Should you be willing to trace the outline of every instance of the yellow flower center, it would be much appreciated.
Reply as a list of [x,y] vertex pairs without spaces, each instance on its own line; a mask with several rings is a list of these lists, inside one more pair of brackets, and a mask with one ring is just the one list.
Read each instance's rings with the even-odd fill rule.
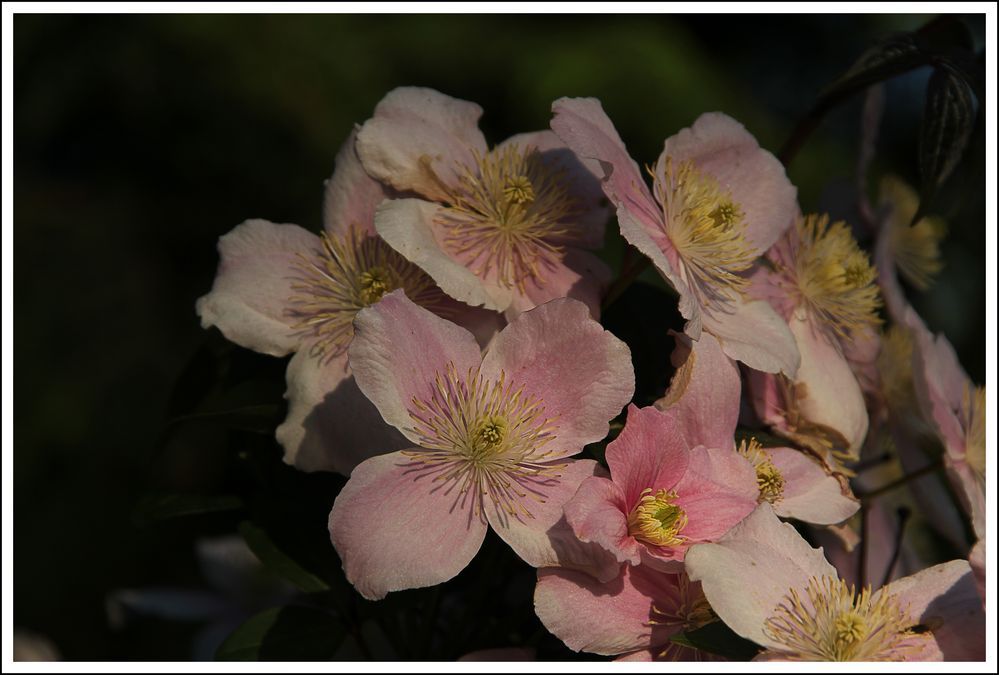
[[675,503],[678,498],[677,492],[660,489],[653,496],[651,488],[646,488],[642,493],[639,501],[628,517],[629,535],[657,546],[675,546],[681,544],[686,539],[679,534],[689,521],[685,511]]
[[877,366],[881,383],[881,391],[889,408],[894,412],[906,415],[917,406],[913,384],[913,367],[912,363],[913,343],[909,330],[903,326],[896,324],[885,331],[882,336],[882,345],[877,358]]
[[966,435],[966,461],[984,484],[985,476],[985,386],[973,387],[969,385],[964,392],[962,403],[964,414],[963,422]]
[[853,331],[866,325],[877,326],[880,322],[877,312],[881,302],[876,281],[877,272],[867,256],[860,248],[846,224],[841,221],[829,225],[828,215],[810,215],[799,220],[796,227],[797,243],[793,273],[797,289],[803,302],[819,320],[841,338],[848,339]]
[[917,210],[919,198],[913,189],[896,177],[888,175],[882,180],[880,201],[892,207],[892,216],[889,225],[890,243],[895,263],[902,275],[918,290],[926,290],[943,267],[940,255],[940,243],[947,231],[946,222],[936,217],[924,217],[912,226],[911,221]]
[[581,214],[577,202],[570,194],[566,172],[545,163],[538,149],[511,144],[483,156],[475,155],[476,167],[461,166],[460,185],[450,191],[447,207],[439,212],[438,221],[445,230],[444,243],[451,253],[467,261],[474,273],[483,278],[493,278],[506,287],[524,290],[528,281],[542,286],[545,275],[562,257],[565,242],[572,232],[566,221]]
[[766,501],[772,504],[778,502],[782,497],[785,484],[785,480],[781,472],[773,463],[770,455],[755,438],[751,438],[748,443],[744,439],[737,450],[752,463],[755,468],[759,493],[759,502]]
[[868,586],[857,595],[854,587],[839,579],[831,577],[811,577],[805,590],[807,601],[794,588],[775,609],[774,614],[765,622],[764,630],[770,638],[781,644],[780,652],[792,660],[858,661],[901,660],[908,654],[921,648],[927,636],[913,631],[916,623],[894,597],[882,591],[874,595]]
[[702,304],[723,306],[738,298],[750,282],[739,274],[750,268],[757,256],[744,239],[744,215],[740,207],[712,176],[701,172],[688,160],[675,167],[671,157],[667,157],[660,171],[652,171],[655,195],[664,209],[665,232],[681,260],[681,271],[689,287],[699,298]]
[[402,287],[413,302],[441,314],[446,314],[443,294],[428,275],[400,255],[379,238],[352,225],[345,236],[337,237],[321,233],[321,248],[317,251],[299,252],[286,313],[293,321],[293,328],[311,343],[310,351],[316,358],[329,359],[344,353],[353,336],[353,319],[359,310],[378,301],[386,293]]

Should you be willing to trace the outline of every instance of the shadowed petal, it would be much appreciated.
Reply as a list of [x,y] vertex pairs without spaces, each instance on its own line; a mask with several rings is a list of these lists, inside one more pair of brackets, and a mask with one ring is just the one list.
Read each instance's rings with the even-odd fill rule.
[[355,147],[357,132],[355,127],[341,147],[335,159],[335,168],[332,177],[326,181],[323,208],[323,220],[325,232],[336,237],[343,237],[347,235],[352,225],[365,234],[376,234],[373,226],[375,209],[387,195],[385,187],[366,173],[357,155]]
[[782,372],[786,375],[793,377],[799,367],[800,357],[794,336],[786,323],[767,302],[759,301],[745,301],[739,298],[730,305],[731,313],[719,311],[703,311],[702,321],[703,329],[717,337],[726,355],[756,370],[771,373]]
[[764,450],[785,481],[782,496],[773,506],[777,515],[817,524],[831,524],[840,523],[854,514],[859,508],[859,501],[851,495],[845,494],[838,480],[825,472],[819,463],[803,452],[788,447],[769,447]]

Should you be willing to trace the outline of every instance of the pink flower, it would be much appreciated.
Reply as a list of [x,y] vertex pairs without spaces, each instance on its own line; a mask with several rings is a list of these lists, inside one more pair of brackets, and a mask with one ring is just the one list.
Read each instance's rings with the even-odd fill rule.
[[585,573],[557,568],[540,569],[534,598],[535,610],[545,627],[571,649],[604,655],[623,655],[617,660],[640,661],[658,660],[677,661],[714,660],[712,655],[671,642],[670,637],[679,632],[697,629],[715,618],[698,584],[690,581],[684,573],[664,573],[643,565],[636,566],[624,565],[619,575],[609,582],[601,583]]
[[590,318],[586,305],[571,299],[554,300],[521,315],[497,335],[483,357],[471,333],[417,306],[397,290],[358,314],[348,358],[359,386],[385,419],[410,441],[410,449],[374,457],[359,465],[337,497],[329,518],[330,537],[342,560],[346,576],[363,596],[375,600],[394,590],[431,586],[452,578],[465,567],[478,550],[489,524],[527,562],[534,566],[590,565],[582,546],[561,523],[563,506],[584,478],[593,476],[599,467],[591,460],[566,460],[606,434],[611,420],[631,397],[635,384],[628,347]]
[[964,559],[937,565],[873,591],[869,586],[859,591],[840,579],[820,550],[810,547],[790,525],[781,523],[768,503],[762,505],[718,542],[692,546],[685,560],[690,579],[699,581],[713,610],[732,630],[768,649],[757,659],[805,661],[820,660],[984,660],[985,619],[970,566]]
[[692,427],[677,410],[660,411],[654,407],[640,408],[630,405],[626,424],[620,435],[607,447],[606,456],[612,478],[596,476],[584,480],[575,496],[565,506],[566,519],[581,541],[601,545],[619,561],[636,565],[644,563],[665,571],[678,571],[686,550],[693,543],[715,540],[752,511],[757,502],[758,488],[752,465],[734,450],[732,436],[721,438],[711,433],[714,429]]
[[881,305],[876,282],[877,273],[843,221],[830,224],[826,216],[804,216],[767,252],[773,271],[761,267],[754,275],[752,296],[768,300],[787,321],[801,357],[799,371],[791,378],[750,372],[748,381],[756,414],[775,431],[819,453],[832,468],[842,470],[841,462],[856,461],[868,430],[869,420],[864,395],[848,356],[855,361],[869,361],[877,343],[859,347],[848,343],[872,339],[869,330],[878,326],[877,308]]
[[598,258],[585,250],[601,247],[607,212],[599,203],[601,196],[596,176],[549,131],[518,134],[489,150],[477,122],[483,111],[478,105],[423,88],[401,87],[387,93],[358,134],[358,153],[369,175],[413,197],[385,202],[375,216],[376,231],[396,250],[431,276],[447,294],[461,301],[512,315],[561,296],[585,301],[594,317],[598,316],[601,286],[609,279],[609,270]]
[[377,238],[372,225],[375,208],[387,196],[383,188],[364,173],[354,151],[354,134],[350,135],[336,157],[336,171],[327,184],[323,210],[324,232],[319,236],[297,226],[250,219],[219,239],[220,266],[211,291],[197,302],[196,309],[205,328],[217,326],[230,341],[262,353],[280,357],[295,351],[287,370],[288,417],[277,430],[277,438],[285,449],[285,461],[305,471],[332,470],[348,475],[355,465],[375,453],[406,447],[405,438],[380,420],[377,411],[358,390],[347,365],[346,351],[353,335],[353,318],[361,308],[378,301],[384,293],[402,287],[415,301],[443,315],[464,322],[485,340],[500,327],[501,318],[494,313],[465,307],[445,296],[429,277]]
[[790,184],[780,163],[759,145],[740,123],[720,113],[707,113],[698,118],[692,126],[667,139],[663,151],[651,172],[654,190],[649,191],[637,166],[596,98],[560,99],[553,104],[552,128],[579,157],[598,160],[603,170],[603,190],[616,207],[623,238],[651,259],[657,270],[680,295],[680,312],[687,321],[684,332],[697,341],[703,330],[717,337],[727,355],[757,370],[795,374],[799,357],[786,324],[767,303],[748,298],[748,273],[756,260],[792,224],[796,211],[796,189]]
[[[676,410],[687,438],[701,438],[703,443],[723,448],[734,447],[733,437],[740,409],[741,381],[736,364],[724,354],[718,342],[709,335],[696,342],[676,334],[677,346],[672,355],[672,362],[678,368],[667,394],[654,405],[662,410]],[[857,511],[859,505],[846,483],[829,474],[816,459],[806,453],[790,447],[764,447],[753,438],[739,444],[738,451],[754,466],[759,494],[756,500],[770,502],[778,515],[819,524],[840,523]]]

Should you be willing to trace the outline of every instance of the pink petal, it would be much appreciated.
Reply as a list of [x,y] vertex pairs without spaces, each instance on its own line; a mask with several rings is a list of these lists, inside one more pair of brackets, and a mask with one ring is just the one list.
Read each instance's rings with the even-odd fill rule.
[[909,614],[931,630],[933,638],[946,661],[980,661],[985,659],[985,618],[984,609],[971,568],[966,560],[956,560],[934,566],[894,582],[883,588],[880,592],[892,595],[904,606],[908,606]]
[[486,523],[471,510],[474,500],[462,498],[458,491],[434,482],[426,473],[415,469],[413,460],[398,452],[372,458],[358,465],[336,499],[329,517],[329,530],[332,542],[341,558],[346,576],[361,595],[370,600],[382,599],[388,592],[435,585],[451,579],[464,569],[480,548],[486,532]]
[[614,481],[621,488],[627,513],[638,503],[644,489],[672,489],[687,470],[689,446],[683,434],[678,412],[673,410],[663,412],[653,407],[639,408],[632,404],[628,408],[626,425],[616,439],[607,446],[605,456]]
[[678,494],[677,504],[683,508],[688,518],[688,524],[680,533],[690,541],[711,541],[720,537],[753,511],[757,504],[758,490],[755,471],[751,463],[738,453],[731,442],[726,448],[707,448],[700,446],[690,450],[688,469],[675,487]]
[[977,474],[964,460],[953,460],[950,456],[944,455],[944,462],[949,480],[954,489],[963,508],[970,518],[973,532],[979,538],[985,536],[986,514],[985,479],[983,475]]
[[667,156],[672,156],[674,161],[691,160],[698,169],[714,177],[742,208],[746,225],[745,238],[758,252],[766,251],[792,224],[797,211],[797,191],[787,178],[783,165],[769,152],[760,148],[754,137],[738,122],[723,113],[712,112],[701,115],[690,128],[686,128],[666,140],[660,163]]
[[542,402],[545,417],[557,418],[555,438],[543,446],[546,461],[579,453],[585,444],[603,439],[609,430],[609,420],[616,416],[633,395],[634,375],[628,347],[592,319],[586,306],[575,300],[565,298],[552,301],[520,315],[499,334],[483,358],[482,375],[496,382],[504,372],[508,382]]
[[563,506],[573,497],[583,480],[597,480],[594,475],[605,471],[593,460],[569,460],[557,477],[541,480],[516,479],[514,475],[508,475],[507,480],[516,481],[520,491],[529,496],[520,501],[530,511],[530,516],[512,515],[501,508],[498,502],[486,502],[485,511],[489,523],[504,541],[526,562],[534,567],[563,567],[582,570],[595,575],[605,575],[610,567],[612,575],[617,572],[618,563],[597,547],[585,545],[571,536],[571,530],[564,518]]
[[983,538],[977,541],[969,553],[968,560],[975,578],[976,586],[984,606],[985,598],[986,574],[985,563],[986,559],[985,546],[985,539]]
[[348,368],[346,355],[326,361],[314,357],[305,349],[292,356],[287,369],[287,387],[288,411],[287,418],[276,430],[277,441],[285,448],[284,461],[303,471],[334,471],[348,476],[356,465],[373,456],[403,449],[411,445],[395,428],[385,423],[377,409],[359,390]]
[[261,220],[248,220],[220,238],[218,244],[220,263],[211,291],[196,302],[196,310],[205,329],[216,325],[228,339],[244,347],[275,356],[283,356],[298,348],[301,338],[292,327],[294,320],[288,317],[289,299],[294,293],[291,287],[301,261],[299,255],[311,256],[317,254],[321,245],[317,236],[296,225],[276,224]]
[[525,311],[554,299],[569,297],[585,303],[589,309],[591,317],[598,320],[600,315],[601,297],[611,278],[611,271],[603,261],[589,252],[574,248],[567,250],[562,259],[556,267],[545,272],[543,285],[538,285],[533,279],[526,282],[524,295],[515,292],[510,308],[514,314]]
[[433,314],[410,301],[401,289],[385,295],[379,302],[360,311],[354,320],[355,334],[348,351],[348,360],[359,388],[375,405],[386,422],[394,426],[416,444],[420,438],[413,430],[409,410],[414,399],[430,400],[436,377],[445,374],[449,363],[462,378],[480,364],[480,351],[474,337],[466,330]]
[[726,355],[756,370],[772,373],[780,372],[793,377],[799,367],[800,355],[793,336],[787,324],[768,303],[761,301],[747,301],[739,300],[730,305],[731,313],[719,311],[704,311],[702,318],[703,329],[712,334],[719,340]]
[[790,524],[781,523],[768,503],[764,503],[716,543],[696,544],[686,552],[685,569],[692,580],[701,581],[704,592],[715,613],[739,635],[766,647],[780,648],[779,644],[770,639],[763,631],[764,623],[792,588],[804,589],[810,577],[836,576],[835,569],[827,562],[820,549],[812,549]]
[[618,562],[627,562],[635,566],[641,562],[640,550],[642,546],[628,533],[627,514],[629,509],[619,485],[603,477],[592,477],[583,481],[575,495],[564,506],[566,520],[580,540],[596,544],[613,554]]
[[672,362],[678,369],[664,398],[655,404],[660,410],[675,409],[685,438],[692,444],[701,444],[711,447],[725,448],[733,446],[740,405],[741,383],[738,369],[734,362],[724,354],[718,341],[711,334],[704,334],[696,341],[690,340],[687,336],[674,333],[677,345],[671,357]]
[[499,311],[505,310],[512,302],[512,292],[485,283],[466,266],[448,254],[441,246],[435,236],[435,215],[440,208],[437,204],[417,199],[399,199],[384,201],[376,211],[374,223],[378,233],[384,240],[404,257],[427,273],[447,295],[455,299],[471,305]]
[[913,331],[913,383],[922,412],[928,421],[932,421],[951,457],[963,458],[965,447],[965,434],[957,413],[961,408],[962,399],[970,381],[963,369],[950,342],[941,334],[934,337],[913,311],[907,313],[907,323]]
[[781,473],[785,481],[782,498],[773,505],[775,513],[779,516],[817,524],[829,524],[840,523],[854,514],[859,508],[859,501],[851,494],[844,494],[840,482],[832,476],[827,474],[819,464],[805,453],[789,447],[771,447],[766,449],[772,462]]
[[606,655],[625,653],[665,643],[680,627],[648,624],[655,616],[651,610],[655,601],[676,597],[676,575],[667,575],[638,566],[623,565],[619,576],[607,583],[601,583],[586,574],[561,569],[541,569],[538,573],[538,582],[535,592],[535,611],[547,629],[573,650]]
[[351,226],[358,228],[361,232],[374,235],[374,210],[387,195],[385,187],[370,177],[365,171],[355,150],[357,132],[355,128],[350,134],[340,149],[335,159],[335,169],[331,178],[326,181],[323,208],[323,220],[325,231],[332,236],[343,237],[347,235]]

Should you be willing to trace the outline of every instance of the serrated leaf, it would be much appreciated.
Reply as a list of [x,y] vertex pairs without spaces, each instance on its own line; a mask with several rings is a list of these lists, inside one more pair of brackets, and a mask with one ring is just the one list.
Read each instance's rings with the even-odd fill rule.
[[346,635],[346,630],[340,620],[323,610],[302,606],[291,605],[266,610],[250,618],[233,631],[216,651],[216,661],[324,661],[331,660]]
[[920,131],[919,152],[919,167],[922,181],[920,199],[920,208],[915,218],[920,217],[940,187],[951,174],[963,155],[974,126],[976,110],[972,89],[964,78],[949,67],[941,66],[935,70],[928,83],[926,102]]
[[761,650],[756,644],[738,635],[721,621],[715,621],[695,630],[678,633],[670,637],[671,641],[682,646],[696,649],[737,661],[749,661]]
[[310,593],[321,592],[330,590],[330,585],[322,578],[307,569],[275,542],[265,529],[250,521],[242,521],[237,528],[249,547],[261,562],[266,567],[304,591]]
[[157,522],[185,516],[232,511],[243,508],[244,504],[239,497],[232,495],[204,495],[184,493],[148,495],[140,500],[133,513],[133,522],[141,527]]

